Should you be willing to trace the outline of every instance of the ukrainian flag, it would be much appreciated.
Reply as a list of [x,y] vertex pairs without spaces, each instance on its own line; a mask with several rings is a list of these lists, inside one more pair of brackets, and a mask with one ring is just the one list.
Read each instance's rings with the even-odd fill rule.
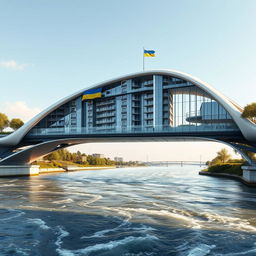
[[144,57],[155,57],[155,51],[153,50],[144,50]]
[[100,98],[102,97],[102,88],[95,88],[97,89],[92,89],[88,90],[83,93],[82,100],[87,100],[91,99]]

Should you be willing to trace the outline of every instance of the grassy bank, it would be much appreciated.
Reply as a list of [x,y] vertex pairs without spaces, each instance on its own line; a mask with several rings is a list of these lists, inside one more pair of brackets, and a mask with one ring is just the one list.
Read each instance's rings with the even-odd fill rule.
[[242,164],[240,163],[227,163],[223,164],[218,164],[210,166],[206,169],[202,170],[210,173],[214,173],[218,174],[222,173],[227,174],[231,174],[241,176],[243,175]]
[[[107,167],[109,166],[107,165],[85,165],[76,163],[69,161],[61,161],[54,160],[50,161],[36,161],[32,163],[41,167],[39,168],[66,168],[68,166],[87,167]],[[113,167],[114,166],[110,166],[108,167]]]

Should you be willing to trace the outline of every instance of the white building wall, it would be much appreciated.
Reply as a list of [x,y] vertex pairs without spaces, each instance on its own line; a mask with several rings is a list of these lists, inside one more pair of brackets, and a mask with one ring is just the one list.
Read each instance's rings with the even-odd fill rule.
[[163,77],[159,75],[154,75],[153,78],[153,119],[153,124],[154,128],[157,128],[162,126],[163,122]]

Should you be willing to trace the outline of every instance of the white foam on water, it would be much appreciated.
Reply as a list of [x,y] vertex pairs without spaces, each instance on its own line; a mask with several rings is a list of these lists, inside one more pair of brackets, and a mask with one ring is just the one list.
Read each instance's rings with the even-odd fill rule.
[[132,217],[132,215],[128,212],[124,210],[121,208],[109,207],[103,206],[99,206],[91,205],[91,204],[96,202],[103,198],[101,195],[86,194],[86,196],[90,196],[93,197],[89,200],[85,202],[79,202],[78,204],[79,206],[91,208],[96,209],[104,210],[108,211],[115,212],[119,215],[126,217],[126,219],[122,221],[126,222],[130,222],[129,221]]
[[16,184],[1,184],[1,187],[11,187],[18,186]]
[[184,242],[180,245],[176,247],[176,250],[181,251],[187,250],[189,247],[189,243],[190,242],[186,241]]
[[216,245],[215,245],[199,244],[199,245],[191,250],[190,250],[188,255],[186,256],[204,256],[210,253],[212,249],[216,247]]
[[73,199],[69,198],[67,199],[55,201],[51,202],[54,204],[57,204],[70,203],[74,202]]
[[[206,213],[200,213],[187,210],[178,209],[167,207],[167,206],[154,203],[153,205],[160,207],[162,209],[164,209],[169,212],[180,215],[186,217],[182,219],[186,220],[187,216],[189,222],[189,219],[193,219],[193,223],[197,225],[194,226],[196,229],[199,224],[200,227],[205,226],[207,226],[212,223],[213,224],[215,223],[224,225],[226,227],[232,230],[235,230],[247,232],[256,232],[256,227],[251,225],[248,220],[235,217],[231,217],[220,215],[219,214],[204,212]],[[198,220],[194,218],[202,216],[203,220]]]
[[95,252],[105,250],[111,250],[119,246],[124,246],[122,245],[128,244],[134,242],[140,242],[138,243],[144,242],[148,240],[158,240],[158,238],[154,236],[150,235],[145,235],[147,236],[139,237],[130,236],[120,240],[112,241],[105,243],[92,245],[82,249],[74,250],[61,249],[60,247],[56,250],[59,254],[61,256],[72,256],[85,255],[85,256],[93,252]]
[[55,244],[58,248],[60,248],[62,243],[63,243],[62,240],[63,238],[69,236],[69,232],[68,232],[65,230],[60,226],[57,227],[58,231],[57,229],[58,236],[56,241]]
[[81,239],[92,238],[101,237],[105,237],[105,234],[119,230],[123,225],[123,223],[122,223],[116,227],[111,229],[107,229],[96,232],[91,236],[82,236]]
[[156,210],[141,208],[124,208],[126,211],[131,212],[140,213],[148,215],[165,217],[177,219],[179,219],[188,223],[191,228],[200,229],[201,227],[201,225],[199,223],[203,222],[199,220],[196,220],[193,218],[180,213],[168,211],[166,210]]
[[14,180],[7,181],[10,183],[12,183],[18,181],[18,179],[14,179]]
[[251,225],[248,220],[245,220],[235,217],[222,216],[217,214],[209,213],[202,213],[201,216],[207,218],[208,222],[211,223],[219,223],[233,230],[243,231],[248,232],[256,232],[256,227]]
[[28,219],[27,221],[28,223],[37,225],[42,229],[47,230],[51,228],[45,224],[47,223],[45,223],[42,219],[34,218],[36,219]]
[[238,256],[251,254],[249,255],[256,255],[256,249],[252,249],[247,251],[234,253],[234,252],[226,254],[216,254],[216,256],[235,256],[237,255]]
[[93,194],[93,198],[92,198],[83,204],[83,206],[89,205],[101,199],[102,197],[103,196],[99,195],[94,196]]
[[11,212],[18,212],[18,213],[12,216],[0,219],[0,221],[4,221],[11,220],[15,218],[17,218],[25,214],[26,213],[18,210],[12,209],[7,209]]
[[111,232],[115,232],[122,229],[125,231],[130,231],[142,233],[146,233],[150,231],[154,231],[155,229],[151,227],[143,225],[140,226],[142,227],[130,227],[125,225],[129,223],[122,222],[121,224],[116,227],[111,229],[107,229],[96,232],[91,236],[83,236],[79,239],[84,239],[100,237],[105,237],[105,235]]
[[18,253],[18,255],[28,256],[29,255],[28,250],[29,252],[29,249],[25,249],[16,247],[16,245],[12,243],[8,245],[8,248],[15,250],[16,253]]

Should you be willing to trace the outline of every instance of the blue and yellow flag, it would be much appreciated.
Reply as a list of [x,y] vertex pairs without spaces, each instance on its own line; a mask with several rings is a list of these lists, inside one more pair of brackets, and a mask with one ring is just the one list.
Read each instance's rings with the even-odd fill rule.
[[144,50],[144,57],[155,57],[155,51],[153,50]]
[[82,100],[86,100],[90,99],[101,98],[102,96],[102,88],[95,88],[97,89],[92,89],[88,90],[83,93]]

